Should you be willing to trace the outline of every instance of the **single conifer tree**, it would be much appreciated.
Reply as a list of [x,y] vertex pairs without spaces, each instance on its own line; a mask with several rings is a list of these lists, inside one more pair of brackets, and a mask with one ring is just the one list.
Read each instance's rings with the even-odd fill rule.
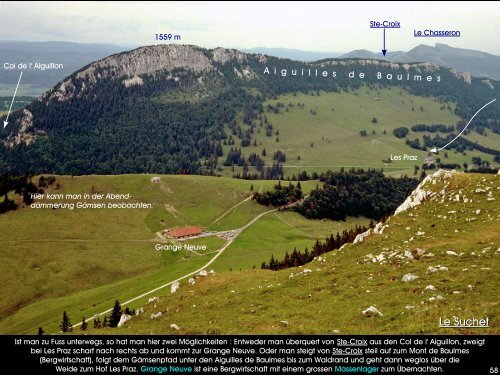
[[80,328],[82,331],[86,331],[88,327],[88,323],[85,321],[85,317],[82,317],[82,323],[80,327]]
[[72,330],[72,328],[71,324],[70,319],[65,310],[63,313],[63,316],[60,327],[61,332],[65,332],[64,333],[73,331]]
[[116,300],[112,311],[109,320],[109,326],[112,327],[117,327],[118,324],[121,318],[123,312],[122,311],[121,306],[118,300]]

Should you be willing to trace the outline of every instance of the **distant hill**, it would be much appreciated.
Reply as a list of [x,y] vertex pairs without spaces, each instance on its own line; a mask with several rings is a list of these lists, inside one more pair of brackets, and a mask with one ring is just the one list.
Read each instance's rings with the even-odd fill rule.
[[345,54],[341,55],[339,58],[343,59],[344,58],[351,58],[370,59],[384,59],[388,60],[389,55],[384,58],[384,57],[381,52],[377,53],[372,52],[365,49],[360,49],[362,50],[354,50]]
[[308,51],[296,49],[280,48],[275,48],[258,47],[250,49],[243,49],[242,51],[247,53],[258,54],[262,54],[276,57],[281,58],[307,62],[330,58],[338,57],[343,53],[339,52],[318,52]]
[[450,47],[444,44],[436,44],[435,47],[420,45],[411,50],[408,54],[416,60],[423,61],[426,56],[428,60],[442,66],[453,68],[459,71],[469,71],[473,75],[480,77],[488,77],[496,80],[500,80],[500,56],[490,54],[479,51],[464,49]]
[[[40,94],[52,87],[60,81],[75,71],[90,63],[115,53],[123,51],[127,47],[104,44],[91,44],[64,42],[39,42],[17,41],[0,41],[0,63],[9,62],[22,62],[59,63],[64,65],[64,69],[58,70],[48,70],[43,72],[26,70],[23,74],[23,83],[28,83],[34,88],[33,91]],[[0,89],[3,85],[17,84],[18,74],[8,70],[0,69]]]
[[338,58],[349,58],[372,59],[377,59],[403,63],[416,61],[407,53],[403,51],[387,52],[387,55],[385,56],[380,52],[377,53],[369,51],[365,49],[355,50],[350,52],[342,55]]
[[460,72],[469,72],[474,76],[491,78],[496,80],[500,80],[500,56],[490,54],[479,51],[466,49],[456,48],[443,44],[436,44],[434,47],[425,45],[420,45],[407,52],[399,51],[393,52],[389,51],[385,57],[380,51],[376,53],[366,50],[355,50],[341,56],[339,58],[359,58],[380,59],[395,62],[405,63],[410,62],[430,62],[442,66],[455,69]]

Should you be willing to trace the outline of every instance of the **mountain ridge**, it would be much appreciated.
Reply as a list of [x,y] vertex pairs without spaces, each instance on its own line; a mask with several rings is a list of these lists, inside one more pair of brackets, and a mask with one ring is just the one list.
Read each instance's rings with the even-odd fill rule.
[[488,78],[500,80],[500,56],[479,51],[452,47],[441,43],[436,43],[434,47],[423,44],[417,46],[407,52],[401,51],[388,51],[385,57],[380,51],[375,53],[367,50],[355,50],[347,53],[340,56],[340,58],[347,58],[351,57],[362,58],[373,58],[395,62],[400,62],[404,63],[411,62],[428,62],[435,63],[441,66],[454,69],[463,72],[469,72],[474,76],[482,78]]
[[243,52],[253,54],[261,54],[273,56],[280,58],[307,62],[311,62],[323,59],[330,58],[334,58],[338,57],[344,53],[340,52],[327,52],[309,51],[297,49],[285,48],[280,48],[256,47],[248,49],[246,48],[239,49]]
[[[117,54],[138,48],[134,46],[128,46],[88,43],[77,43],[61,41],[53,41],[41,42],[0,40],[0,55],[7,61],[16,61],[20,59],[27,61],[37,61],[43,63],[55,62],[63,63],[64,68],[60,70],[47,71],[41,75],[34,72],[25,71],[24,82],[30,82],[31,88],[26,91],[38,95],[42,94],[44,90],[52,86],[83,66],[113,54]],[[310,62],[326,59],[338,58],[344,56],[348,57],[371,58],[396,62],[413,62],[417,61],[424,62],[429,61],[424,48],[430,48],[431,53],[436,48],[444,53],[450,53],[463,52],[468,59],[475,59],[481,69],[477,72],[473,66],[456,66],[453,58],[447,61],[429,60],[443,66],[454,68],[458,71],[471,71],[472,75],[480,77],[488,77],[499,80],[500,74],[490,74],[487,67],[485,71],[481,66],[483,60],[495,59],[499,56],[483,52],[449,47],[443,44],[437,43],[435,47],[420,45],[413,48],[415,56],[408,55],[409,52],[399,51],[389,51],[385,57],[380,53],[374,53],[367,50],[358,50],[347,53],[339,52],[319,52],[285,48],[275,48],[259,47],[247,49],[236,49],[248,54],[260,54],[297,61]],[[5,69],[0,74],[0,85],[15,85],[18,77]],[[474,52],[471,56],[470,51]]]
[[[263,54],[247,53],[231,48],[218,47],[211,49],[206,49],[193,45],[170,44],[166,45],[153,45],[140,47],[127,51],[120,52],[106,57],[85,66],[63,80],[58,89],[63,95],[55,95],[60,98],[64,97],[67,91],[66,86],[71,85],[71,76],[79,79],[88,77],[93,84],[99,78],[114,77],[119,78],[127,74],[132,78],[138,75],[155,73],[157,71],[184,68],[199,72],[216,70],[214,63],[226,64],[235,60],[240,64],[245,63],[249,57],[255,57],[260,63],[266,63],[269,57],[274,57]],[[408,70],[417,67],[422,67],[427,71],[436,71],[440,64],[426,62],[400,63],[393,64],[389,62],[385,63],[383,59],[377,58],[377,54],[371,54],[374,56],[367,58],[354,57],[346,58],[328,58],[303,63],[307,65],[316,66],[338,65],[340,60],[349,65],[361,63],[363,65],[376,65]],[[467,74],[451,70],[457,77],[461,77],[470,84],[470,78],[467,78]],[[255,74],[257,72],[247,72],[246,76]],[[99,69],[97,77],[92,73]],[[369,52],[360,49],[360,53]],[[353,59],[360,59],[364,61],[358,61]]]
[[[474,108],[479,108],[483,101],[497,94],[499,88],[496,82],[485,82],[432,63],[403,64],[371,59],[327,59],[309,63],[299,62],[258,54],[246,54],[238,50],[219,47],[208,50],[196,46],[172,44],[140,47],[130,51],[121,52],[96,61],[74,72],[26,108],[12,113],[7,129],[0,129],[0,135],[5,136],[0,152],[0,161],[9,170],[21,171],[28,166],[31,171],[71,174],[135,172],[146,171],[144,163],[132,162],[133,166],[116,168],[113,161],[126,150],[127,158],[142,155],[152,162],[147,170],[154,173],[160,166],[164,173],[200,173],[199,159],[225,155],[220,149],[222,141],[228,138],[228,127],[234,126],[237,114],[243,112],[244,123],[253,127],[263,112],[262,101],[284,93],[318,91],[340,92],[350,89],[358,89],[364,85],[400,86],[415,95],[440,97],[442,101],[458,101],[457,114],[463,118],[473,114]],[[304,68],[336,71],[336,79],[327,79],[323,76],[290,76],[285,78],[280,74],[265,74],[265,67],[293,72]],[[165,143],[154,145],[154,151],[148,150],[149,145],[138,149],[132,144],[130,136],[134,135],[135,142],[142,143],[161,134]],[[477,117],[482,126],[495,128],[494,109],[488,108]],[[402,76],[421,77],[419,82],[384,80],[376,77]],[[348,77],[352,69],[365,71],[366,77],[362,80],[354,80]],[[442,82],[421,82],[423,74],[441,75]],[[242,129],[238,137],[246,139],[246,146],[252,139],[251,131]],[[64,160],[60,150],[64,149],[71,155],[78,156],[76,161]]]

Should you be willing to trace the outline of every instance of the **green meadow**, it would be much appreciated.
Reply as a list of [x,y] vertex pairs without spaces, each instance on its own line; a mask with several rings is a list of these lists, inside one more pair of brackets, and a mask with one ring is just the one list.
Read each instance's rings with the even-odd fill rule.
[[[348,245],[339,251],[334,251],[302,267],[273,271],[256,269],[216,273],[205,278],[199,278],[194,286],[182,282],[178,293],[161,297],[157,306],[147,306],[145,314],[135,317],[122,328],[114,329],[90,330],[91,333],[116,334],[130,334],[148,332],[155,334],[373,334],[499,334],[498,318],[499,312],[498,283],[500,236],[498,231],[499,203],[499,175],[456,174],[450,178],[442,176],[423,188],[434,193],[421,204],[390,218],[383,233],[371,235],[361,243]],[[489,318],[489,328],[439,328],[439,318]],[[362,311],[373,305],[383,314],[379,316],[365,316]],[[163,312],[161,319],[151,321],[149,313]],[[403,283],[403,277],[410,274],[418,277],[412,281]],[[178,331],[169,328],[172,323],[180,327]],[[371,261],[377,256],[384,261]]]
[[[454,114],[454,103],[443,103],[445,108],[441,109],[442,104],[433,98],[415,96],[399,88],[368,89],[350,90],[351,92],[310,94],[299,93],[284,95],[264,102],[264,114],[273,126],[273,133],[271,137],[265,135],[265,126],[259,127],[259,120],[253,122],[257,124],[250,146],[241,148],[245,157],[254,152],[261,156],[262,149],[266,149],[265,165],[271,165],[274,152],[280,150],[285,153],[287,158],[283,166],[287,175],[291,176],[305,170],[309,173],[337,169],[341,167],[382,168],[389,174],[398,175],[404,174],[413,175],[415,165],[421,166],[428,153],[410,148],[403,139],[396,138],[393,134],[394,129],[400,127],[410,128],[417,124],[435,124],[454,125],[461,119]],[[471,163],[472,157],[479,156],[493,163],[493,156],[476,151],[469,151],[464,155],[450,150],[446,159],[443,152],[438,155],[443,163]],[[500,148],[500,136],[491,132],[486,137],[473,132],[466,137],[472,141],[494,148]],[[417,155],[418,161],[409,160],[386,162],[391,155]],[[267,110],[267,105],[276,106],[278,102],[283,104],[279,114]],[[425,133],[409,131],[408,139],[422,138]],[[363,137],[359,134],[364,130],[368,134]],[[241,122],[242,129],[249,128]],[[240,147],[237,137],[235,147]],[[225,146],[226,153],[232,146]],[[227,168],[225,174],[233,174]],[[255,137],[257,146],[252,143]],[[372,122],[376,117],[376,123]]]
[[[35,333],[40,325],[48,332],[57,332],[60,315],[66,309],[75,323],[110,308],[116,298],[122,302],[197,270],[210,261],[227,241],[215,236],[188,240],[179,244],[205,245],[207,250],[194,252],[183,250],[176,252],[155,250],[155,245],[167,241],[158,236],[164,229],[196,224],[206,231],[219,231],[237,229],[247,224],[258,215],[271,209],[249,200],[252,184],[254,191],[271,189],[276,181],[248,181],[219,177],[187,176],[160,176],[161,183],[151,183],[152,175],[123,175],[119,176],[85,176],[81,177],[57,176],[59,188],[51,187],[46,193],[63,195],[64,199],[55,200],[59,203],[75,203],[79,200],[66,194],[131,194],[131,199],[118,201],[148,203],[152,208],[140,209],[57,209],[24,207],[0,216],[0,247],[2,279],[0,292],[3,298],[0,304],[0,333]],[[298,229],[290,236],[279,238],[273,228],[280,225],[280,234],[285,234],[288,227],[277,217],[290,217],[291,213],[263,216],[264,224],[257,221],[242,234],[211,267],[219,269],[251,268],[269,259],[272,254],[276,254],[312,243],[315,236],[322,237],[336,227],[336,223],[310,222],[302,218],[288,218]],[[241,252],[255,237],[255,244],[265,243],[265,238],[272,239],[263,247],[253,245],[242,256]],[[305,193],[316,187],[316,180],[302,183]],[[151,295],[132,303],[130,308],[141,306]],[[88,199],[89,202],[116,202],[108,199],[96,200]],[[46,198],[37,201],[41,203],[55,202]],[[279,240],[273,244],[272,236]],[[161,292],[169,293],[168,287]],[[303,221],[308,222],[305,229]]]
[[[466,313],[494,317],[497,313],[497,301],[494,276],[498,243],[498,200],[476,199],[474,191],[480,184],[498,184],[498,176],[455,175],[451,191],[468,191],[474,202],[464,206],[451,200],[443,204],[426,204],[411,212],[407,212],[392,219],[386,233],[358,245],[349,245],[347,251],[328,253],[326,263],[311,264],[312,274],[289,278],[301,270],[261,271],[259,265],[273,256],[281,259],[287,252],[312,246],[315,240],[369,222],[364,218],[350,218],[345,222],[307,220],[296,213],[273,211],[250,200],[252,192],[270,190],[277,181],[250,181],[228,178],[234,173],[228,166],[220,171],[225,177],[174,175],[160,176],[160,183],[151,182],[152,175],[85,176],[57,176],[58,185],[48,189],[47,193],[64,195],[57,203],[75,203],[79,200],[66,194],[130,194],[129,202],[143,202],[151,207],[136,209],[60,209],[23,207],[0,216],[0,247],[2,282],[0,286],[0,333],[35,333],[41,325],[47,333],[57,332],[62,311],[67,310],[73,324],[110,308],[115,300],[126,301],[198,270],[218,256],[208,268],[216,271],[216,276],[200,279],[195,286],[188,286],[184,279],[179,293],[171,296],[169,286],[136,300],[127,306],[134,308],[142,307],[150,296],[161,296],[160,312],[171,311],[155,324],[144,316],[135,319],[122,330],[100,330],[104,333],[165,333],[171,323],[180,324],[182,333],[323,333],[338,330],[344,333],[402,333],[439,332],[432,323],[441,314]],[[388,175],[413,174],[415,164],[420,166],[428,153],[412,149],[391,133],[395,128],[423,123],[455,125],[459,118],[453,114],[454,105],[444,109],[432,98],[417,97],[397,88],[372,89],[364,88],[348,93],[290,94],[266,101],[264,107],[284,103],[278,114],[265,110],[264,114],[273,126],[272,137],[266,136],[264,127],[256,126],[250,146],[241,149],[245,157],[266,149],[265,166],[271,165],[274,152],[280,150],[286,154],[285,175],[290,176],[306,170],[309,174],[344,167],[383,168]],[[160,235],[165,229],[195,225],[208,232],[245,229],[219,256],[218,252],[228,241],[215,236],[188,240],[180,244],[206,245],[203,251],[157,251],[154,245],[169,242]],[[433,234],[412,240],[409,251],[417,246],[434,253],[435,257],[403,265],[364,264],[367,254],[405,247],[410,235],[419,231]],[[474,151],[464,154],[448,151],[448,157],[439,156],[444,163],[470,163],[473,155],[492,162],[493,156]],[[446,300],[439,304],[426,304],[425,283],[436,283]],[[499,136],[491,133],[485,136],[472,132],[467,138],[489,147],[499,148]],[[367,319],[359,312],[371,304],[379,306],[385,317]],[[425,274],[427,266],[438,263],[449,265],[449,274]],[[421,276],[416,285],[401,284],[402,272],[416,272]],[[391,155],[417,155],[418,161],[387,161]],[[320,181],[300,181],[306,195],[318,185]],[[449,211],[461,212],[453,220],[439,221],[436,215],[447,216]],[[446,257],[446,250],[465,251],[463,257]],[[99,200],[84,199],[91,202],[112,203],[116,201],[104,198]],[[406,138],[422,138],[423,133],[410,132]],[[477,210],[483,213],[479,219],[467,222]],[[404,308],[404,304],[417,305],[411,311]],[[496,325],[484,332],[499,332]],[[287,320],[291,325],[281,326],[279,320]],[[225,156],[231,146],[224,146]]]

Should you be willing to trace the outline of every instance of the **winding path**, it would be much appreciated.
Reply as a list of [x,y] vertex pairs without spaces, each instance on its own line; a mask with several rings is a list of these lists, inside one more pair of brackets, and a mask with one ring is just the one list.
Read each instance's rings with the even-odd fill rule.
[[250,196],[233,206],[224,213],[210,224],[209,223],[209,227],[216,223],[223,218],[237,207],[244,203],[248,201],[252,198],[252,195],[250,195]]
[[[141,294],[126,301],[120,304],[124,306],[131,303],[169,286],[176,282],[178,282],[182,280],[197,274],[201,271],[205,269],[213,263],[233,242],[242,232],[252,225],[261,218],[266,215],[273,212],[277,211],[279,209],[273,209],[264,212],[258,215],[254,218],[248,223],[244,226],[236,230],[237,232],[234,236],[217,251],[217,254],[202,267],[181,277],[160,286]],[[101,312],[85,320],[86,323],[94,319],[94,316],[100,316],[108,313],[112,311],[111,307],[110,309]],[[78,327],[83,323],[79,321],[79,323],[72,325],[73,329]],[[237,206],[233,206],[230,210],[226,212],[223,216]],[[247,199],[239,203],[238,205],[244,202],[250,198]]]

